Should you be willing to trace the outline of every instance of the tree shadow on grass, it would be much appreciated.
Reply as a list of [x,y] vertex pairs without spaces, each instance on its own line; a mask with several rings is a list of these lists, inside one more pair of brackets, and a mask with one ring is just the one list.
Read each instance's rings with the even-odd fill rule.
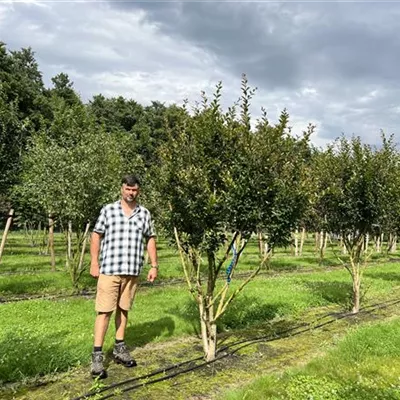
[[170,337],[173,335],[175,328],[175,324],[174,320],[170,317],[164,317],[155,321],[151,321],[139,324],[131,325],[127,327],[125,335],[125,339],[128,344],[134,346],[142,346],[153,341],[156,338],[161,336],[166,337]]
[[376,279],[384,280],[393,282],[400,281],[400,272],[398,273],[392,272],[388,273],[384,272],[372,272],[366,271],[365,273],[364,271],[364,276],[369,278]]
[[55,288],[55,280],[52,276],[48,277],[34,276],[30,275],[27,280],[15,279],[14,281],[11,276],[11,278],[5,282],[0,281],[0,296],[4,294],[9,296],[12,295],[34,295],[44,293],[48,293],[50,288]]
[[[36,271],[40,273],[47,272],[52,272],[51,269],[50,258],[46,258],[45,260],[30,260],[26,261],[22,258],[20,259],[18,258],[17,264],[13,259],[5,257],[2,261],[2,267],[0,273],[0,275],[6,274],[10,272],[15,272]],[[62,265],[59,261],[56,266]]]
[[[263,303],[258,297],[242,295],[232,302],[222,317],[217,322],[218,333],[233,329],[241,329],[269,322],[278,316],[282,316],[290,312],[291,306],[285,303]],[[191,324],[194,332],[198,335],[200,334],[199,313],[197,305],[194,301],[188,301],[178,309],[170,309],[168,312],[185,320]]]
[[65,371],[70,367],[79,363],[79,352],[73,353],[74,347],[72,346],[63,344],[64,338],[68,335],[67,331],[58,332],[50,334],[46,334],[43,332],[13,331],[6,332],[0,343],[0,384],[20,381],[26,378],[46,375],[51,373]]
[[310,282],[303,282],[303,285],[316,294],[320,296],[329,303],[333,303],[348,309],[352,302],[352,285],[351,283],[336,281],[329,282],[321,281],[314,281]]

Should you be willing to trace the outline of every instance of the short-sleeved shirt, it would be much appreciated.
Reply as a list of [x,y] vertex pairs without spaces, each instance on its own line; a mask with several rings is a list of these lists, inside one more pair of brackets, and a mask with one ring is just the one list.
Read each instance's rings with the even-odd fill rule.
[[147,209],[138,204],[129,217],[125,215],[122,208],[121,200],[103,207],[93,231],[103,235],[103,239],[101,244],[100,265],[100,273],[107,275],[131,275],[135,276],[139,275],[143,267],[144,259],[144,240],[149,238],[155,236],[150,213]]

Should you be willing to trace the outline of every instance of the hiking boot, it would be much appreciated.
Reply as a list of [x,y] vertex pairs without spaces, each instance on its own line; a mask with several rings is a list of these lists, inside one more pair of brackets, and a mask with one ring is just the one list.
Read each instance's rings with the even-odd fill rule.
[[92,353],[92,355],[91,374],[93,378],[105,379],[107,377],[107,373],[103,365],[104,357],[103,352],[99,351],[97,351]]
[[137,366],[137,362],[133,359],[124,342],[120,342],[122,343],[116,343],[114,347],[113,352],[114,359],[116,363],[124,365],[126,367],[133,367]]

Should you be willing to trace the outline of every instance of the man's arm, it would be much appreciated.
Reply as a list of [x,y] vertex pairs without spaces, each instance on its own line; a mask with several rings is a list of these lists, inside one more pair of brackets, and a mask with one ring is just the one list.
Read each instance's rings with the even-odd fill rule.
[[97,232],[92,232],[91,238],[90,249],[91,261],[90,274],[95,278],[99,277],[100,272],[99,257],[100,250],[100,246],[103,235]]
[[147,280],[151,282],[152,282],[157,278],[158,268],[157,255],[156,242],[155,237],[150,237],[147,243],[147,251],[149,256],[151,267],[148,274]]

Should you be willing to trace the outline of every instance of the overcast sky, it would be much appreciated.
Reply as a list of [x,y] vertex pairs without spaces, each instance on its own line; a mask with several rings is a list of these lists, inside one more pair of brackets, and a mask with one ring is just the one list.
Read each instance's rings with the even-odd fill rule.
[[239,97],[241,73],[246,73],[251,85],[258,88],[253,101],[253,114],[256,118],[262,105],[266,109],[273,123],[284,106],[288,109],[294,131],[302,131],[310,121],[318,126],[312,142],[321,147],[343,133],[347,136],[358,135],[371,144],[379,143],[380,129],[393,134],[400,143],[400,2],[294,1],[281,2],[177,1],[101,1],[0,1],[0,40],[6,43],[10,51],[30,46],[34,50],[46,83],[58,72],[67,72],[85,102],[95,94],[132,98],[143,104],[158,100],[166,103],[198,100],[201,89],[211,94],[216,83],[222,79],[224,87],[224,104],[231,105]]

